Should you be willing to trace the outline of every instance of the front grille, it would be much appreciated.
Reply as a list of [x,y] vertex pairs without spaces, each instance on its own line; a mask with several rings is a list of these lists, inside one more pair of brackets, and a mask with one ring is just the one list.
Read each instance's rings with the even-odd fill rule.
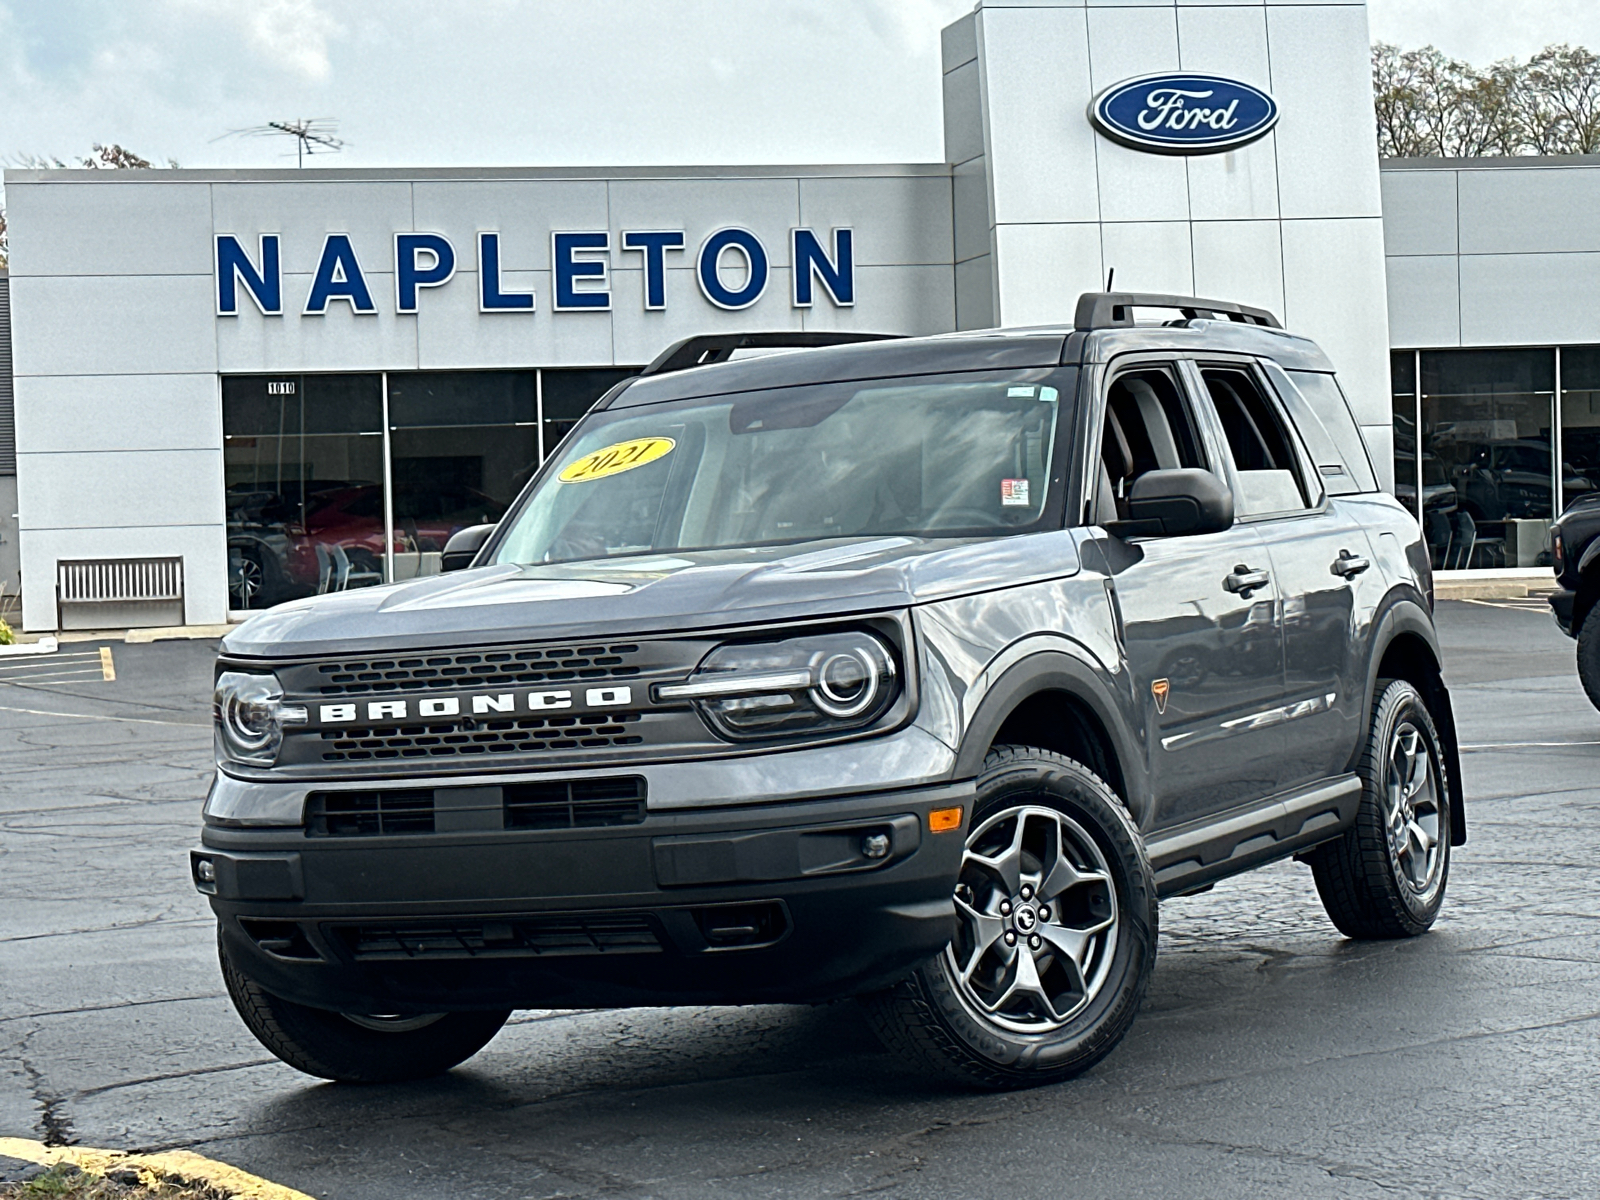
[[446,722],[379,727],[327,729],[320,732],[322,762],[451,757],[580,749],[598,749],[639,744],[644,739],[632,729],[641,719],[641,713],[603,711],[576,715],[495,720],[468,718]]
[[651,953],[662,951],[661,939],[648,915],[639,913],[561,914],[447,922],[413,922],[331,927],[331,931],[356,961],[432,960],[590,955],[609,953]]
[[504,790],[504,824],[507,829],[553,829],[618,826],[643,823],[646,815],[645,781],[641,776],[613,779],[508,785]]
[[371,836],[430,833],[435,829],[434,795],[431,790],[376,790],[314,793],[307,798],[307,829],[310,836]]
[[489,829],[542,830],[615,827],[644,823],[647,815],[647,787],[642,775],[598,779],[510,784],[503,787],[344,791],[311,793],[307,805],[307,835],[313,837],[349,837],[478,831]]
[[[276,767],[286,772],[360,774],[398,777],[598,763],[716,749],[722,745],[688,703],[657,704],[650,699],[654,684],[685,680],[717,642],[705,637],[663,637],[599,643],[516,644],[381,655],[376,653],[278,663],[274,668],[289,702],[306,705],[314,720],[305,726],[287,728]],[[571,691],[571,708],[538,708],[529,697],[543,689]],[[628,688],[616,709],[589,702],[589,689]],[[329,705],[349,706],[349,724],[320,716]],[[374,715],[372,705],[400,701],[396,716]]]
[[317,664],[317,692],[324,696],[352,696],[388,693],[522,685],[634,677],[641,672],[639,644],[628,644],[514,648],[434,653],[366,659],[353,659]]

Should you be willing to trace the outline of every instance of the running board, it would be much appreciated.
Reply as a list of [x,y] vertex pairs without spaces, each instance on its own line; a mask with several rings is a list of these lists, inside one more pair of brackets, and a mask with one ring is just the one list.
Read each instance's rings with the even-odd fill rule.
[[1285,796],[1277,796],[1229,814],[1164,831],[1147,840],[1147,850],[1159,895],[1163,898],[1200,890],[1217,880],[1311,847],[1339,835],[1354,823],[1363,787],[1357,775],[1349,774]]

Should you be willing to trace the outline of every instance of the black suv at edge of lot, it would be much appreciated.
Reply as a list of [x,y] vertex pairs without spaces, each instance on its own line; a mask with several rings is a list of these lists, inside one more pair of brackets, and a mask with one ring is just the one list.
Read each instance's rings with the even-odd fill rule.
[[1551,545],[1558,589],[1548,598],[1561,631],[1576,640],[1579,677],[1591,702],[1600,709],[1600,493],[1591,493],[1571,502],[1551,527]]
[[[1291,854],[1308,863],[1333,923],[1351,938],[1412,937],[1433,923],[1465,825],[1454,725],[1433,624],[1429,558],[1413,517],[1382,491],[1328,359],[1261,310],[1183,297],[1085,295],[1072,328],[981,331],[926,338],[762,334],[687,340],[602,398],[498,524],[461,532],[444,553],[451,574],[291,602],[254,617],[224,639],[215,692],[218,766],[191,872],[217,914],[223,972],[236,1009],[267,1048],[304,1072],[341,1080],[401,1080],[444,1071],[482,1048],[515,1008],[824,1001],[858,995],[892,1050],[984,1087],[1043,1083],[1083,1072],[1112,1049],[1131,1024],[1155,964],[1158,901]],[[730,361],[736,347],[796,345],[816,348]],[[1165,325],[1134,322],[1144,308],[1178,310]]]

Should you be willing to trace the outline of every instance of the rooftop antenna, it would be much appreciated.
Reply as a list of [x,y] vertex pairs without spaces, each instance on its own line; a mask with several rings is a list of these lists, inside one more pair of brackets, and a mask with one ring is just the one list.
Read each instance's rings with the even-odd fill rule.
[[289,136],[294,138],[298,167],[303,167],[304,157],[319,153],[337,153],[348,144],[336,135],[337,118],[303,118],[294,120],[272,121],[260,126],[231,130],[212,141],[217,141],[229,137],[260,137]]
[[1106,294],[1111,292],[1114,279],[1115,267],[1113,266],[1109,270],[1105,288]]

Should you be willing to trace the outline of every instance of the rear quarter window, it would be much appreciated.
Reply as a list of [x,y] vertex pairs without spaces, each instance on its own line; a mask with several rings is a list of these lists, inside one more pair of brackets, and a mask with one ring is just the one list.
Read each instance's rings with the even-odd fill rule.
[[[1325,489],[1331,496],[1378,491],[1376,477],[1363,437],[1334,375],[1319,372],[1295,371],[1284,372],[1274,364],[1268,364],[1268,374],[1284,393],[1283,397],[1318,468]],[[1281,387],[1285,379],[1293,386]]]

